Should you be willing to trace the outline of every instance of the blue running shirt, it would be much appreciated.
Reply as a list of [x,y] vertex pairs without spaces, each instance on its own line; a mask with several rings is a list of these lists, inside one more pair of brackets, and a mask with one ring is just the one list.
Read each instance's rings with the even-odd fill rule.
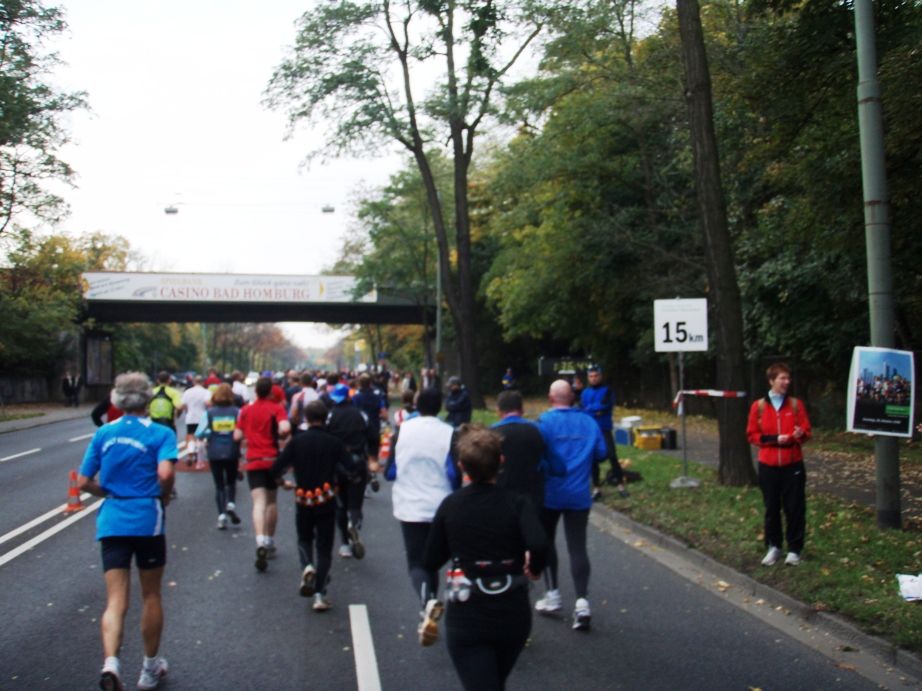
[[99,473],[99,483],[108,496],[100,508],[97,517],[97,540],[108,537],[135,536],[154,536],[164,534],[164,511],[160,500],[161,492],[157,472],[159,462],[167,460],[175,461],[178,455],[175,433],[167,427],[152,422],[150,418],[126,415],[101,427],[95,434],[88,447],[79,474],[92,478]]

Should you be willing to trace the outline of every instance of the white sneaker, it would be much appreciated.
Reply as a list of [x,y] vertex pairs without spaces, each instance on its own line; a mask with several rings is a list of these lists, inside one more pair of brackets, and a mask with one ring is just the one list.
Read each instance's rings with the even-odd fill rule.
[[366,486],[364,494],[364,498],[371,498],[373,494],[372,490],[370,486]]
[[786,565],[795,566],[801,564],[801,559],[800,555],[794,552],[789,552],[784,562]]
[[432,598],[428,601],[424,610],[421,614],[421,622],[418,628],[419,641],[422,646],[427,647],[434,645],[437,641],[439,636],[439,629],[438,622],[443,614],[445,609],[444,605],[440,600]]
[[576,602],[573,617],[573,630],[590,631],[591,613],[588,601],[584,598],[579,598]]
[[782,550],[778,548],[773,546],[768,551],[761,563],[764,566],[770,566],[774,565],[777,561],[783,554]]
[[315,611],[326,611],[332,608],[332,603],[327,597],[320,593],[316,593],[314,596],[313,609]]
[[226,514],[234,525],[238,525],[242,522],[240,518],[236,512],[236,506],[234,502],[228,502],[226,508]]
[[312,597],[315,593],[315,570],[313,566],[309,564],[304,568],[301,579],[300,594],[303,597]]
[[274,537],[268,537],[268,535],[265,539],[265,544],[268,552],[266,556],[270,559],[274,559],[277,554],[277,549]]
[[226,530],[228,523],[228,515],[223,513],[218,516],[217,527],[218,530]]
[[535,603],[535,609],[541,613],[549,613],[561,611],[562,607],[562,599],[559,590],[551,590],[546,592],[545,597]]
[[338,553],[340,557],[345,558],[352,558],[353,554],[351,546],[347,545],[342,545]]
[[138,689],[145,691],[151,691],[157,687],[166,676],[168,671],[168,666],[166,660],[162,657],[158,657],[157,662],[154,668],[149,671],[145,666],[142,670],[138,684]]

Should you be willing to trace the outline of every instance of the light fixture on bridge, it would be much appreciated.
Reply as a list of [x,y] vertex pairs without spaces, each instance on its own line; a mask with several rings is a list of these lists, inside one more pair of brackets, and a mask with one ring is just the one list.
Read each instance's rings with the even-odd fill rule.
[[178,210],[175,206],[171,205],[167,206],[164,210],[165,215],[174,215],[178,214]]
[[329,205],[324,205],[321,210],[322,210],[322,213],[333,213],[335,210],[333,206]]

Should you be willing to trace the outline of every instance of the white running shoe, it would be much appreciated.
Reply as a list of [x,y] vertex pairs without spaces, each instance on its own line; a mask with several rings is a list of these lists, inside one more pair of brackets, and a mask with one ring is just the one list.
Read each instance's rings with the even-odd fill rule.
[[438,622],[444,612],[445,607],[441,601],[433,598],[428,601],[424,610],[421,614],[421,622],[418,629],[419,639],[420,644],[425,647],[431,646],[437,642],[439,635],[439,629]]
[[795,566],[800,564],[802,560],[799,554],[794,552],[789,552],[785,560],[785,565]]
[[330,600],[324,595],[320,593],[316,593],[314,596],[314,601],[312,607],[314,611],[326,611],[332,608],[332,604]]
[[102,691],[124,691],[124,686],[121,681],[118,672],[114,670],[107,669],[101,672],[99,687]]
[[142,691],[153,691],[167,675],[168,669],[168,665],[166,661],[163,657],[158,657],[157,662],[153,669],[143,668],[138,683],[138,688]]
[[315,570],[313,566],[309,564],[304,569],[302,575],[300,589],[300,595],[303,597],[312,597],[315,593]]
[[546,592],[545,597],[535,603],[535,609],[540,613],[544,614],[561,611],[562,607],[562,599],[559,590],[551,590]]
[[580,598],[576,600],[573,616],[573,630],[590,631],[591,613],[588,600],[584,598]]
[[226,530],[228,523],[228,515],[223,513],[218,516],[217,527],[218,530]]
[[770,547],[767,553],[763,559],[761,563],[764,566],[770,566],[774,565],[783,554],[782,550],[774,546]]
[[267,558],[272,559],[276,557],[277,553],[277,549],[274,537],[267,536],[265,539],[265,545],[267,549]]
[[345,558],[353,558],[353,553],[351,545],[342,545],[338,553],[340,557]]

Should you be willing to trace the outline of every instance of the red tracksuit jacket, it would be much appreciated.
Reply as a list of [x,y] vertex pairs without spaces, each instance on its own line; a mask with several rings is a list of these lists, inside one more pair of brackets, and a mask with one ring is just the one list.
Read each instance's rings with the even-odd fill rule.
[[[777,412],[767,395],[764,399],[754,402],[751,408],[747,428],[747,436],[750,443],[759,447],[758,461],[773,466],[783,466],[792,464],[803,460],[801,445],[811,438],[811,426],[803,404],[798,399],[796,414],[791,402],[791,397],[786,396]],[[777,441],[779,435],[792,435],[797,425],[804,430],[805,436],[799,440],[793,440],[782,447]],[[762,408],[761,419],[759,413],[760,403]]]

